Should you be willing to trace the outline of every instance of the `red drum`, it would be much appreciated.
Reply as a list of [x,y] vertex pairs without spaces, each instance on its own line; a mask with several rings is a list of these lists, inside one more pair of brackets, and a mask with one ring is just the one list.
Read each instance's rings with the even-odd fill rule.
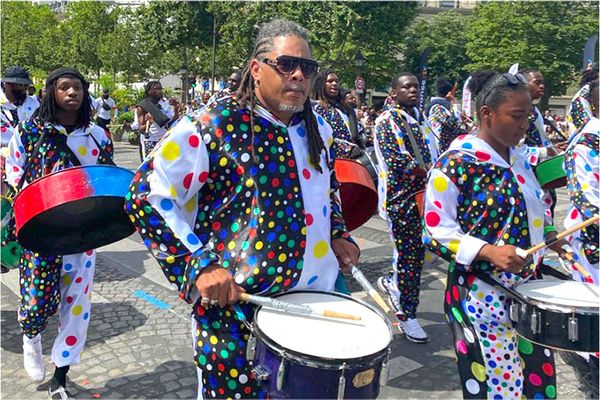
[[134,174],[127,169],[108,165],[90,165],[65,169],[45,176],[31,183],[18,194],[14,202],[14,210],[18,242],[25,248],[42,254],[55,255],[75,254],[100,247],[131,235],[136,230],[124,210],[125,198]]
[[413,197],[417,205],[418,211],[420,216],[423,216],[424,212],[424,198],[425,190],[422,190],[417,192],[411,197]]
[[345,159],[337,159],[334,165],[336,176],[341,185],[340,190],[342,213],[347,227],[350,231],[359,227],[369,220],[377,210],[378,198],[377,192],[367,168],[356,161]]

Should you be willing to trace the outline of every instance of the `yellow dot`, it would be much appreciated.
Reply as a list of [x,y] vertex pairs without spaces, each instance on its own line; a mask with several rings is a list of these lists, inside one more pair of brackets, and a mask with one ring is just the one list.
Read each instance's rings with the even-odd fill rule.
[[459,247],[460,241],[455,239],[456,240],[451,240],[448,246],[448,247],[452,252],[457,253]]
[[284,254],[280,254],[278,258],[278,259],[280,262],[284,262],[287,258],[288,257]]
[[85,156],[87,154],[87,150],[85,146],[82,145],[78,147],[77,150],[80,155]]
[[235,245],[235,241],[230,241],[228,244],[228,249],[232,250],[235,249],[236,243]]
[[487,205],[491,206],[491,204],[492,206],[494,202],[492,198],[489,198],[487,201]]
[[196,198],[194,197],[192,197],[184,206],[187,212],[191,212],[190,213],[194,211],[196,207]]
[[76,316],[80,315],[83,309],[82,305],[79,304],[79,305],[74,306],[72,310],[72,314]]
[[219,165],[222,167],[225,167],[227,164],[227,159],[226,157],[222,157],[219,161]]
[[536,218],[535,220],[534,218],[533,225],[534,227],[538,228],[542,227],[542,223],[543,224],[541,219],[540,218]]
[[64,285],[68,285],[70,284],[72,280],[70,275],[63,275],[62,277]]
[[175,261],[175,257],[173,256],[169,256],[166,258],[166,262],[169,264],[173,264]]
[[485,381],[486,377],[485,368],[484,366],[474,361],[471,365],[471,371],[477,380],[481,382]]
[[176,159],[180,156],[180,149],[178,145],[174,142],[167,142],[162,148],[161,150],[161,154],[163,158],[169,161],[172,161]]
[[214,345],[215,345],[219,342],[218,341],[217,337],[213,335],[213,336],[210,337],[210,343]]
[[232,124],[228,124],[226,127],[226,129],[228,132],[232,132],[234,130],[234,126]]
[[173,197],[177,197],[177,193],[176,188],[172,185],[170,185],[169,190],[170,195]]
[[448,184],[445,178],[441,177],[436,177],[433,181],[433,185],[436,191],[437,190],[439,192],[444,192],[447,190],[448,186]]
[[256,241],[255,247],[257,250],[261,250],[263,247],[263,243],[262,241],[258,241],[257,243]]
[[236,369],[232,369],[231,371],[230,369],[230,373],[231,377],[236,378],[237,378],[238,374],[238,371]]
[[251,187],[254,183],[253,179],[249,178],[251,179],[249,179],[246,181],[246,185],[247,187]]
[[327,253],[329,249],[329,245],[326,241],[322,240],[316,243],[313,250],[315,258],[322,258]]

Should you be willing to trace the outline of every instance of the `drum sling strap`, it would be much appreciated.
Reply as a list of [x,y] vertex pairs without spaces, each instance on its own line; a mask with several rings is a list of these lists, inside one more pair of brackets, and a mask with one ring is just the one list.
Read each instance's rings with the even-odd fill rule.
[[406,130],[411,146],[415,154],[415,157],[418,165],[426,170],[429,169],[422,156],[420,148],[417,143],[412,131],[412,128],[410,124],[406,124],[404,120],[401,115],[399,117],[400,121],[400,125]]

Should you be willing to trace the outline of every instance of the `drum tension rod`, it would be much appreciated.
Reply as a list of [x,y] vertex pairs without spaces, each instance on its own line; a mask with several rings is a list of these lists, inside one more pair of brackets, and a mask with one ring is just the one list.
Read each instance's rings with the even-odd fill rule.
[[341,368],[341,374],[339,379],[337,399],[339,400],[343,400],[344,398],[346,382],[346,379],[344,375],[345,374],[345,370],[347,366],[345,362],[344,362]]

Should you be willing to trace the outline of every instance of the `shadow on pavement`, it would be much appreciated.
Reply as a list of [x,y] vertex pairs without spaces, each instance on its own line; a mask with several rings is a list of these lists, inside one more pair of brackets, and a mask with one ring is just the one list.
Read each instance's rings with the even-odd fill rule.
[[[95,283],[111,282],[128,280],[140,277],[147,271],[143,262],[151,257],[147,250],[128,251],[126,262],[119,261],[123,256],[123,252],[104,251],[100,252],[97,261],[96,270],[94,279]],[[118,262],[120,264],[127,268],[119,268],[114,264]],[[157,264],[155,268],[160,268]]]

